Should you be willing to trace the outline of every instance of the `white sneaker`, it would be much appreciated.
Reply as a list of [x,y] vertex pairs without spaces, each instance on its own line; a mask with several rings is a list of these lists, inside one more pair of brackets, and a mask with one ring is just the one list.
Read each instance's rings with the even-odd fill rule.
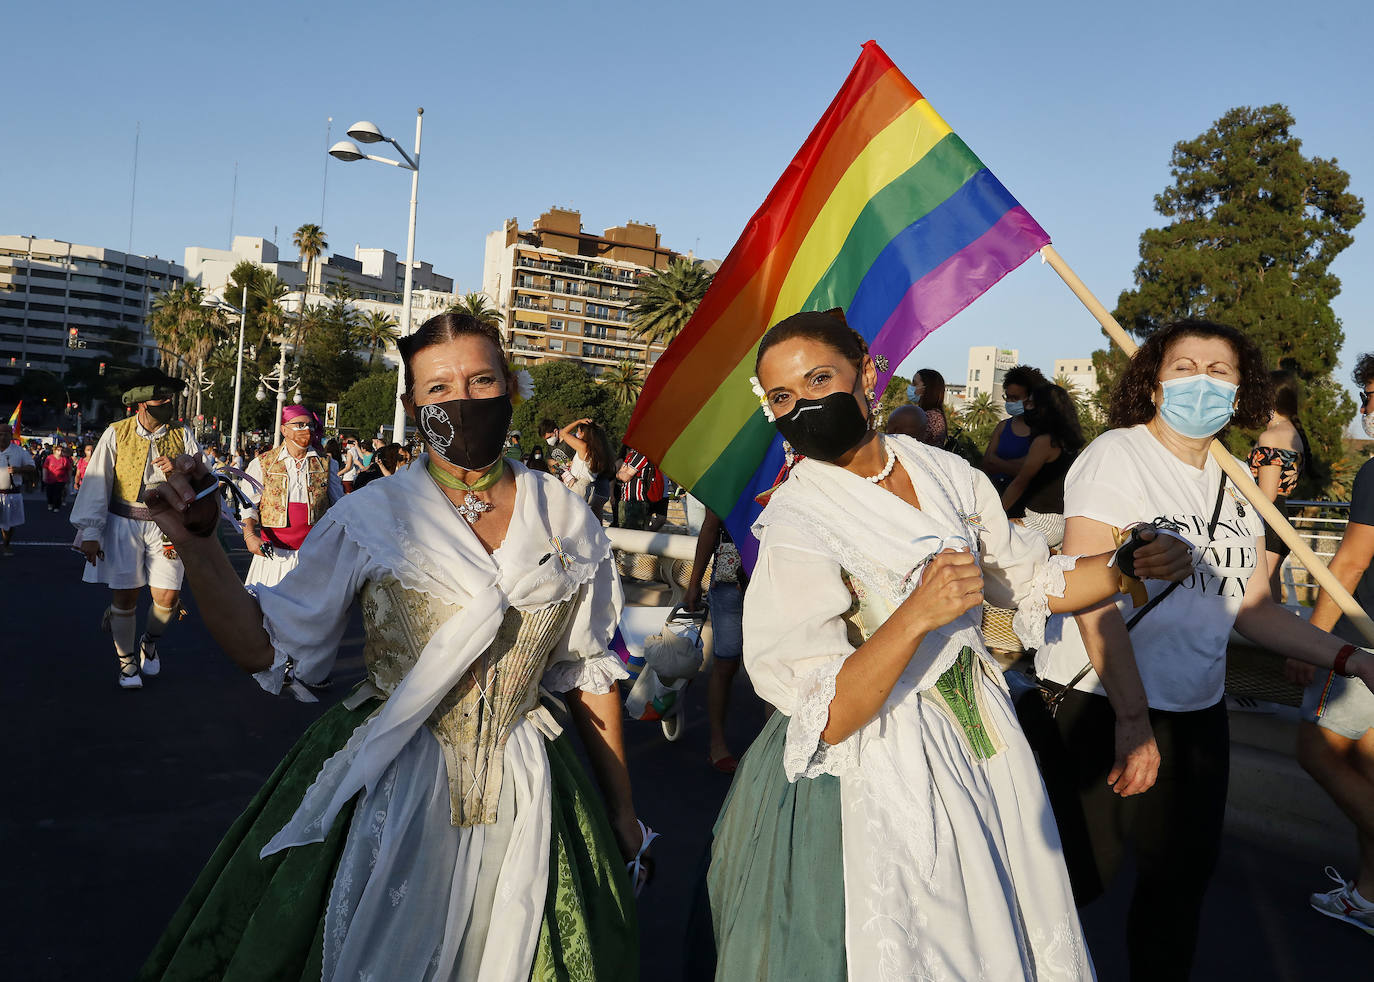
[[1329,878],[1340,885],[1329,892],[1313,894],[1309,899],[1311,906],[1320,913],[1356,926],[1368,934],[1374,935],[1374,909],[1366,908],[1356,904],[1352,895],[1354,888],[1353,882],[1345,881],[1333,867],[1328,866],[1325,871]]
[[160,671],[160,664],[155,645],[149,642],[148,636],[144,634],[140,640],[140,665],[142,673],[150,678],[158,675]]
[[137,669],[134,659],[120,656],[120,673],[118,677],[118,683],[121,688],[128,689],[141,689],[143,685],[143,680]]

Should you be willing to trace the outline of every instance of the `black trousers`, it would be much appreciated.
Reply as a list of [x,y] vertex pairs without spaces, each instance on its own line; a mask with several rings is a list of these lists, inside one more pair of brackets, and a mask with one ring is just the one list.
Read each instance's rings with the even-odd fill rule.
[[52,507],[61,507],[63,503],[66,489],[65,483],[59,482],[44,483],[44,490],[46,494],[48,503]]
[[1162,759],[1157,781],[1149,791],[1126,799],[1118,795],[1105,782],[1115,759],[1115,715],[1106,697],[1074,691],[1066,696],[1055,719],[1034,739],[1055,814],[1077,903],[1081,906],[1099,897],[1112,881],[1128,848],[1133,850],[1137,868],[1137,880],[1127,922],[1127,942],[1132,982],[1155,980],[1179,982],[1188,978],[1196,947],[1202,903],[1219,855],[1229,776],[1229,727],[1224,701],[1202,710],[1182,713],[1150,710],[1150,720]]

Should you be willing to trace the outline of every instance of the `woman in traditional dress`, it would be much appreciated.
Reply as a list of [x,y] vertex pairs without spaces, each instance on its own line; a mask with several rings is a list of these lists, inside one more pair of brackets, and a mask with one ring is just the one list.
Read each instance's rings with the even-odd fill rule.
[[[186,457],[178,460],[167,490],[150,506],[184,559],[208,626],[224,650],[269,692],[326,682],[355,597],[364,613],[367,681],[310,727],[226,836],[143,969],[142,979],[462,980],[627,979],[638,973],[637,928],[625,858],[639,858],[647,834],[635,815],[621,739],[617,680],[626,674],[608,646],[623,600],[608,541],[582,501],[557,482],[501,455],[515,391],[495,330],[466,315],[446,312],[400,343],[407,383],[405,402],[431,449],[412,466],[339,501],[311,531],[294,570],[255,598],[242,588],[212,534],[215,524],[204,467]],[[546,693],[564,693],[599,781],[610,818],[574,755]]]
[[[744,656],[755,689],[778,710],[742,760],[718,823],[708,878],[719,980],[1081,979],[1093,976],[1049,804],[999,671],[984,647],[976,617],[984,598],[1018,610],[1017,627],[1029,647],[1037,643],[1048,611],[1085,607],[1115,593],[1119,578],[1108,557],[1050,557],[1042,536],[1008,522],[989,479],[953,455],[902,436],[881,436],[872,426],[876,370],[863,339],[834,311],[797,314],[769,330],[759,346],[756,387],[766,412],[802,459],[772,496],[754,528],[761,544],[744,611]],[[1163,535],[1135,553],[1142,575],[1181,579],[1190,564],[1182,544]]]

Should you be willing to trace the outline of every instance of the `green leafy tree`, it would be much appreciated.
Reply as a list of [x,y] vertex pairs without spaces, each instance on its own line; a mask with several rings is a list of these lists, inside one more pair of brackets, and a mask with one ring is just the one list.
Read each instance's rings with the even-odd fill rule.
[[393,423],[397,380],[397,371],[393,369],[371,374],[353,383],[339,398],[339,425],[341,429],[354,431],[359,438],[373,438],[382,426],[388,427]]
[[307,286],[314,284],[318,289],[319,281],[314,269],[318,258],[328,247],[324,231],[319,225],[307,223],[299,227],[293,234],[293,241],[299,252],[302,270],[307,273]]
[[993,431],[1003,415],[1002,408],[989,393],[983,393],[970,402],[959,415],[959,419],[962,431],[969,441],[978,447],[981,455],[981,449],[985,447]]
[[596,381],[609,393],[612,400],[617,406],[633,405],[642,390],[643,380],[639,365],[631,361],[624,360],[602,372]]
[[[1363,201],[1349,191],[1349,175],[1332,159],[1305,156],[1299,139],[1290,133],[1296,122],[1286,107],[1277,104],[1231,109],[1199,137],[1176,144],[1171,157],[1172,184],[1155,198],[1155,208],[1169,223],[1142,233],[1133,289],[1122,291],[1115,314],[1124,325],[1142,339],[1177,318],[1207,318],[1242,330],[1259,345],[1270,366],[1292,369],[1305,383],[1308,397],[1301,416],[1320,471],[1342,457],[1341,434],[1355,404],[1330,378],[1345,337],[1331,304],[1341,285],[1330,271],[1331,262],[1353,241],[1353,230],[1364,217]],[[1119,374],[1121,359],[1094,358],[1106,390]],[[1233,452],[1247,449],[1252,435],[1234,434]]]
[[399,331],[394,320],[389,314],[376,310],[364,312],[354,329],[353,338],[355,344],[368,350],[367,368],[369,372],[373,371],[378,351],[384,351],[399,338]]
[[[631,318],[631,333],[641,341],[668,345],[677,337],[696,311],[711,282],[712,274],[702,266],[684,259],[674,259],[666,268],[639,279],[634,299],[628,308]],[[646,365],[650,354],[646,347]]]
[[605,428],[614,443],[623,433],[624,424],[620,423],[616,405],[608,390],[597,384],[580,363],[555,358],[529,367],[534,386],[533,396],[515,408],[512,426],[523,434],[535,434],[541,420],[547,418],[562,426],[582,417],[592,418]]
[[488,297],[483,293],[474,291],[466,294],[460,299],[449,306],[446,311],[468,314],[482,323],[499,327],[502,321],[502,317],[499,310],[490,304]]
[[344,392],[366,374],[365,364],[354,350],[358,313],[351,305],[352,295],[345,283],[331,283],[327,292],[331,302],[324,308],[310,312],[309,324],[303,329],[299,370],[303,398],[314,407],[328,401],[338,401]]
[[898,375],[892,375],[879,401],[880,409],[885,419],[890,415],[892,411],[900,406],[907,404],[907,388],[911,380]]

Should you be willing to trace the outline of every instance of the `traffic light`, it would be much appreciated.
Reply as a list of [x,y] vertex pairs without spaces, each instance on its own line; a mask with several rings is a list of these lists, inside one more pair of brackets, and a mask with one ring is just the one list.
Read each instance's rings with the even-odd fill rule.
[[72,349],[78,348],[79,344],[79,332],[77,327],[69,327],[68,347]]
[[99,365],[98,373],[100,376],[104,376],[106,371],[106,362],[100,362]]

